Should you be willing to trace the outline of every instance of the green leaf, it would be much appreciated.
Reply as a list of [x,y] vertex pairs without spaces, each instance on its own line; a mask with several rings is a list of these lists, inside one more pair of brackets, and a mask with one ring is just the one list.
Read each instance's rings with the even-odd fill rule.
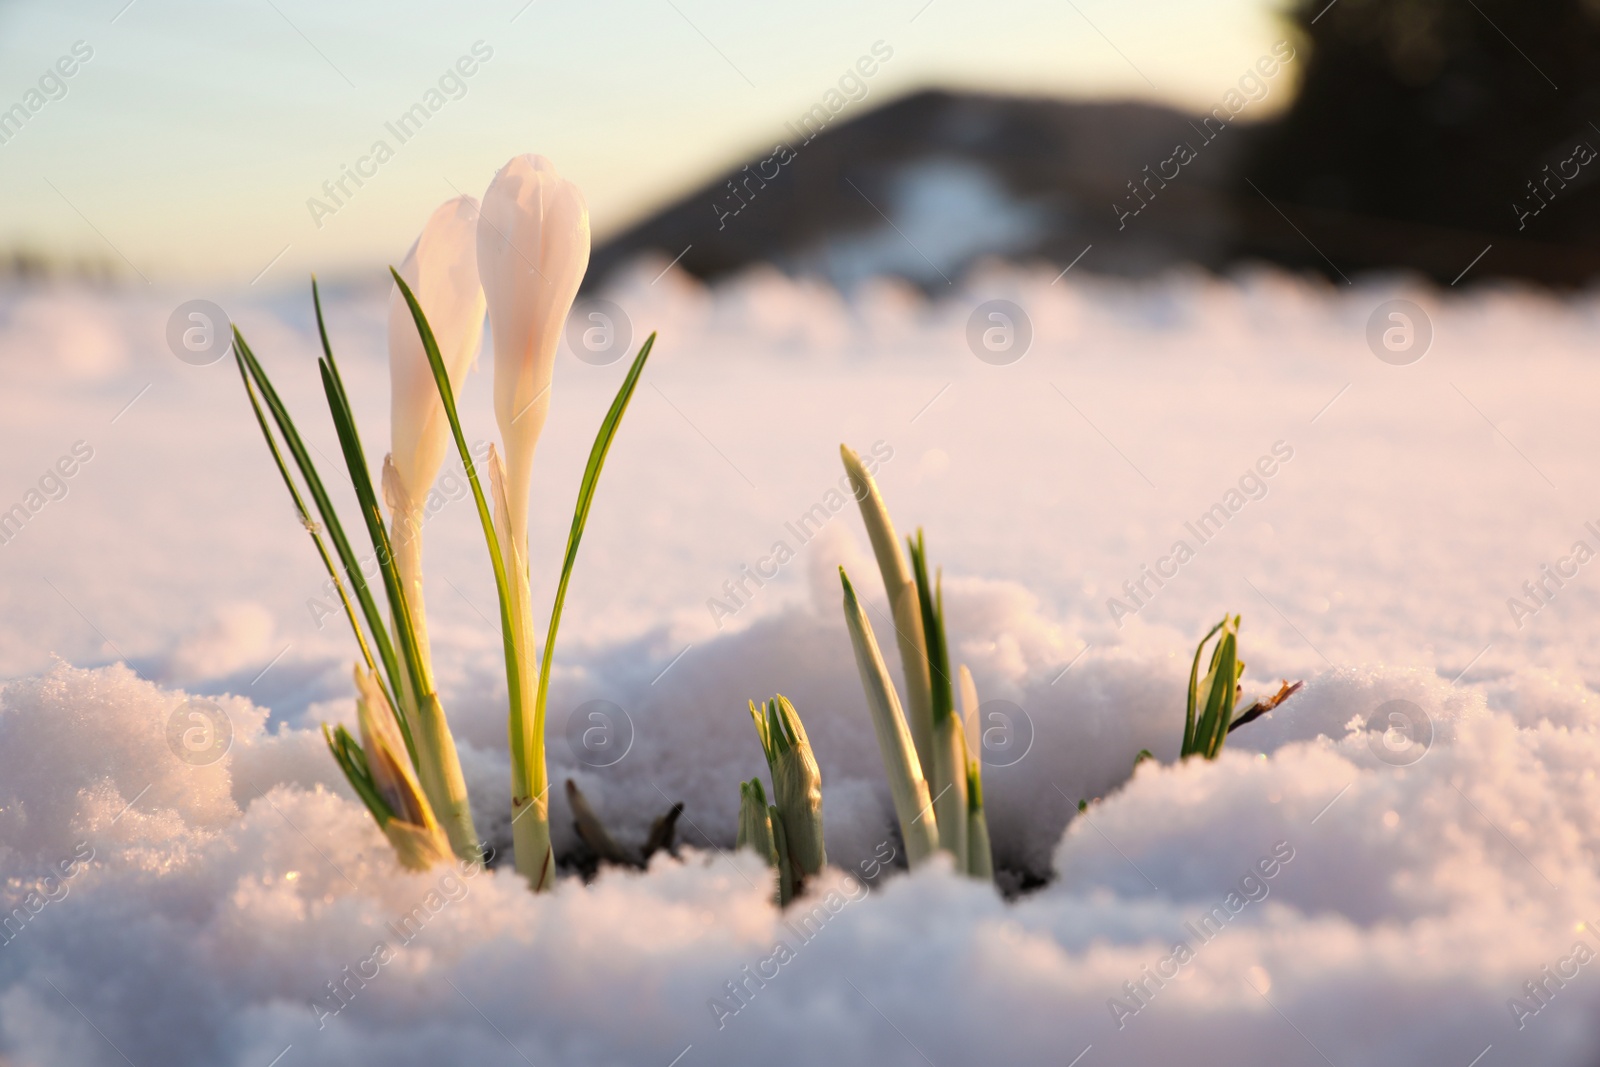
[[764,706],[759,708],[752,699],[748,704],[764,757],[770,766],[774,758],[768,725],[768,721]]
[[335,588],[355,636],[368,669],[376,674],[377,668],[370,649],[343,582],[328,553],[319,529],[310,516],[302,497],[289,472],[264,414],[242,357],[235,350],[235,360],[259,427],[282,479],[290,494],[299,519],[306,529]]
[[415,637],[408,601],[396,567],[394,555],[362,448],[354,417],[332,364],[323,358],[319,364],[324,390],[352,484],[376,555],[386,594],[395,623],[395,632],[405,664],[411,692],[418,703],[433,690],[432,683],[421,660]]
[[1186,757],[1196,752],[1196,717],[1198,697],[1199,671],[1200,660],[1206,645],[1211,639],[1227,622],[1227,615],[1223,620],[1214,626],[1202,639],[1195,652],[1189,681],[1185,729],[1180,756]]
[[334,356],[330,345],[321,304],[319,286],[315,275],[312,275],[312,291],[315,315],[321,346],[325,356],[330,363],[334,363]]
[[533,724],[534,736],[543,737],[549,677],[556,637],[570,579],[603,464],[654,343],[656,335],[653,331],[644,343],[630,368],[603,421],[591,451],[582,480],[550,619],[541,661]]
[[[1220,752],[1225,738],[1227,726],[1233,715],[1237,682],[1242,668],[1237,659],[1237,638],[1238,616],[1225,616],[1222,622],[1211,633],[1221,632],[1211,658],[1209,672],[1199,683],[1191,682],[1191,702],[1198,708],[1201,689],[1205,691],[1205,702],[1185,755],[1198,754],[1208,759],[1215,759]],[[1198,650],[1191,677],[1197,672],[1200,650]]]
[[239,330],[234,327],[235,350],[257,387],[300,472],[356,596],[389,681],[391,695],[398,692],[401,679],[400,668],[387,629],[337,514],[292,418]]
[[395,817],[395,813],[384,799],[373,781],[364,751],[342,724],[331,731],[324,722],[322,729],[325,741],[352,788],[367,807],[381,829],[391,819]]
[[948,654],[942,607],[942,575],[935,586],[929,582],[923,533],[919,527],[915,540],[908,539],[923,625],[929,670],[931,707],[933,724],[937,727],[954,709],[954,695],[948,667]]
[[1219,664],[1213,687],[1213,695],[1217,710],[1212,722],[1207,753],[1207,759],[1217,759],[1224,745],[1228,729],[1236,708],[1238,697],[1238,683],[1245,666],[1238,658],[1238,644],[1237,629],[1240,619],[1235,615],[1233,628],[1226,632],[1219,653]]

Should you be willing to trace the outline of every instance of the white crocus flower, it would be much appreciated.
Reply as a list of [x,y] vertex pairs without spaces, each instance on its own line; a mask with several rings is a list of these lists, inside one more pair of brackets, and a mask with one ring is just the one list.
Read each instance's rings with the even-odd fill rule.
[[[421,656],[432,671],[425,619],[421,569],[421,526],[424,504],[449,448],[449,424],[420,334],[404,297],[395,286],[389,304],[388,339],[391,376],[391,451],[383,471],[383,492],[392,514],[392,540],[396,563],[404,585]],[[480,348],[486,300],[477,275],[476,236],[479,207],[474,198],[461,196],[446,202],[434,211],[398,270],[426,314],[453,389],[458,391]]]
[[535,447],[547,416],[554,361],[563,326],[588,265],[590,250],[589,218],[585,199],[576,185],[560,176],[547,158],[521,154],[502,166],[485,193],[477,229],[477,264],[487,300],[493,342],[495,411],[503,440],[511,530],[505,532],[523,546],[526,542],[531,468]]
[[498,544],[507,579],[506,598],[518,671],[511,716],[513,839],[516,867],[537,891],[550,888],[555,878],[548,824],[548,778],[544,747],[543,696],[534,680],[540,665],[533,646],[530,577],[526,561],[530,482],[535,447],[548,413],[553,366],[563,326],[588,264],[590,241],[587,207],[582,193],[543,157],[523,154],[504,164],[485,192],[477,228],[478,270],[486,296],[493,345],[495,410],[502,437],[503,458],[491,456],[490,469]]
[[[476,238],[480,208],[475,198],[464,196],[447,201],[435,210],[398,269],[428,318],[453,389],[458,391],[480,348],[486,300],[479,279]],[[449,446],[449,425],[423,345],[408,305],[396,286],[390,295],[388,334],[391,376],[391,458],[405,488],[414,499],[427,496]]]

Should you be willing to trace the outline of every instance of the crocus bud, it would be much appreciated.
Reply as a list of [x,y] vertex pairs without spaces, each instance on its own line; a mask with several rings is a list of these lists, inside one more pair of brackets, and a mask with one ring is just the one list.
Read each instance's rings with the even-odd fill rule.
[[547,416],[553,367],[561,332],[588,264],[591,239],[586,201],[575,184],[559,176],[550,160],[534,155],[515,156],[498,172],[485,193],[477,229],[477,263],[486,297],[493,341],[495,410],[505,452],[512,529],[506,532],[521,541],[526,539],[529,487],[534,449]]
[[357,666],[354,673],[358,696],[357,705],[360,734],[373,789],[393,815],[379,824],[405,867],[420,871],[452,859],[450,843],[437,821],[412,768],[392,707],[373,673]]
[[[482,335],[485,301],[478,274],[476,236],[479,207],[474,198],[462,196],[443,203],[431,216],[398,269],[427,317],[453,389],[458,390],[478,351]],[[418,505],[426,497],[441,466],[448,446],[449,427],[436,383],[413,317],[397,286],[393,289],[389,306],[388,339],[391,376],[391,454],[393,464],[409,499]]]
[[764,713],[751,703],[750,707],[767,759],[773,785],[773,805],[781,816],[788,851],[797,880],[820,872],[826,863],[822,821],[822,804],[820,771],[797,711],[785,697],[780,695],[767,702]]

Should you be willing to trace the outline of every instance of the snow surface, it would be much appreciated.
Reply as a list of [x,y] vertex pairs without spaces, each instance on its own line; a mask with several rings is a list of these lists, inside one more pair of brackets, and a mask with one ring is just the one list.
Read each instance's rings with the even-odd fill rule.
[[[553,777],[576,776],[620,839],[636,841],[670,801],[685,801],[683,858],[533,898],[509,870],[403,873],[323,749],[316,724],[351,719],[349,632],[337,615],[315,620],[322,578],[256,432],[231,365],[188,366],[165,350],[165,318],[187,294],[20,287],[0,292],[0,509],[43,501],[1,550],[0,891],[13,916],[0,941],[0,1063],[41,1064],[645,1063],[1118,1064],[1593,1064],[1600,1055],[1600,900],[1597,895],[1600,644],[1594,566],[1559,562],[1597,526],[1595,300],[1504,289],[1438,292],[1395,278],[1333,288],[1271,273],[1130,283],[991,264],[934,300],[881,280],[846,294],[758,270],[710,290],[644,263],[605,294],[662,339],[613,451],[588,528],[557,653],[550,745]],[[837,563],[882,600],[854,506],[842,510],[721,628],[706,605],[839,483],[838,442],[893,449],[878,478],[904,533],[921,524],[945,575],[954,657],[971,666],[984,699],[1011,701],[1026,753],[984,779],[998,861],[1049,883],[1013,902],[944,870],[877,873],[895,838],[887,795],[839,609]],[[429,616],[441,682],[484,833],[503,833],[508,781],[494,594],[474,511],[457,493],[427,523]],[[831,874],[801,905],[779,914],[754,858],[729,855],[740,779],[762,769],[743,702],[782,691],[801,709],[822,765]],[[1192,644],[1225,609],[1242,612],[1247,693],[1305,677],[1305,691],[1233,737],[1220,762],[1173,767]],[[595,367],[564,353],[535,479],[534,596],[548,602],[584,455],[625,364]],[[224,299],[332,469],[337,449],[316,393],[309,301],[299,292]],[[331,328],[372,454],[381,452],[387,409],[382,290],[329,293]],[[1293,453],[1161,589],[1120,627],[1106,605],[1279,444]],[[1435,338],[1421,362],[1398,368],[1375,359],[1364,337],[1374,307],[1398,295],[1427,308]],[[988,366],[966,349],[967,316],[994,297],[1026,308],[1035,340],[1020,363]],[[611,767],[586,766],[565,739],[569,715],[596,698],[624,709],[628,753]],[[212,698],[233,731],[228,754],[207,765],[176,758],[168,726],[191,695]],[[1368,720],[1391,701],[1408,701],[1431,722],[1432,746],[1404,767]],[[468,437],[493,439],[486,374],[466,391]],[[1548,563],[1578,572],[1537,602],[1522,590]],[[563,797],[556,797],[557,848],[572,842]]]

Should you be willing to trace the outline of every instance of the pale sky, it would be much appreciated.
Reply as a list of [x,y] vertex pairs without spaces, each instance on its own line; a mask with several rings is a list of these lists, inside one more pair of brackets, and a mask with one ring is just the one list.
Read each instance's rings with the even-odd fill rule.
[[[31,103],[38,107],[0,149],[0,253],[24,246],[60,258],[110,259],[134,282],[202,278],[218,283],[297,284],[311,270],[328,273],[397,261],[434,205],[459,191],[478,195],[501,162],[520,151],[545,154],[586,190],[598,240],[737,161],[766,153],[789,121],[815,103],[878,41],[894,51],[844,118],[919,87],[938,86],[1096,98],[1137,98],[1208,108],[1286,31],[1269,0],[931,0],[817,0],[780,6],[715,0],[511,0],[449,5],[365,0],[94,0],[85,4],[26,0],[0,4],[0,111]],[[362,159],[381,138],[392,150],[332,214],[315,220],[307,202]],[[452,94],[404,144],[386,127],[438,84],[463,56],[472,75],[445,87]],[[1286,103],[1292,83],[1280,81],[1255,115]],[[58,62],[75,73],[55,81]]]

